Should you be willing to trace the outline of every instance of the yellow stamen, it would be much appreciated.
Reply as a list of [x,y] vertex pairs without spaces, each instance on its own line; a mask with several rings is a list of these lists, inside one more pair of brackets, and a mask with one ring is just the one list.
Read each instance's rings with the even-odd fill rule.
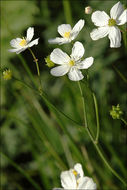
[[110,26],[115,26],[116,24],[116,20],[112,19],[109,19],[108,24]]
[[65,32],[64,35],[65,38],[69,38],[70,36],[70,32]]
[[19,44],[21,46],[25,46],[27,43],[25,39],[23,38]]
[[75,62],[72,60],[70,60],[69,63],[70,66],[74,66]]
[[78,174],[76,170],[73,170],[73,173],[76,177]]

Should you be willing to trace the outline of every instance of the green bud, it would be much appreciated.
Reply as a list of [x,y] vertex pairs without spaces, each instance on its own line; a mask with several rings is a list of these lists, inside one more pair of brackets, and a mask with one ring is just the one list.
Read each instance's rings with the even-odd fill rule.
[[48,63],[46,65],[50,68],[55,66],[54,61],[53,63],[50,59],[50,56],[48,56],[45,58],[45,62]]
[[3,79],[6,80],[10,80],[12,77],[12,71],[10,69],[6,69],[8,70],[3,71]]
[[123,114],[123,113],[120,108],[119,104],[116,106],[112,106],[112,110],[110,110],[110,115],[111,115],[113,119],[120,119]]

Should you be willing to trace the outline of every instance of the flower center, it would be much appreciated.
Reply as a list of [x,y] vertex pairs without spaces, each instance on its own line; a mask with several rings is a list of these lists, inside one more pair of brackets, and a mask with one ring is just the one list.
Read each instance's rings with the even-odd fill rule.
[[112,19],[109,19],[108,24],[110,26],[115,26],[116,24],[116,20]]
[[24,40],[24,36],[23,38],[19,44],[21,46],[25,46],[27,43],[25,39]]
[[64,35],[65,38],[69,38],[70,36],[70,32],[65,32]]
[[[70,60],[69,63],[70,66],[74,66],[75,64],[76,63],[72,60]],[[75,169],[74,171],[76,172]]]
[[78,174],[76,170],[73,170],[73,174],[74,174],[76,178]]

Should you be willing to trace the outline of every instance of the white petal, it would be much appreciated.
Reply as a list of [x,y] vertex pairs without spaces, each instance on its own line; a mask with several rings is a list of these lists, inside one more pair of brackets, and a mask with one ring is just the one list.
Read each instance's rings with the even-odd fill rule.
[[66,74],[69,70],[70,67],[69,66],[65,64],[65,65],[58,66],[52,69],[51,69],[50,73],[54,76],[62,76]]
[[74,167],[74,171],[75,169],[80,176],[81,177],[85,176],[84,175],[82,167],[83,166],[79,163],[77,163]]
[[54,39],[50,39],[47,41],[51,44],[58,44],[60,45],[63,44],[71,42],[68,40],[69,39],[57,37]]
[[34,33],[34,28],[33,27],[29,27],[27,30],[27,34],[26,41],[29,42],[30,42],[33,37]]
[[127,21],[127,9],[125,10],[124,10],[122,14],[120,16],[117,21],[118,22],[117,25],[122,25],[126,23]]
[[92,57],[90,57],[83,60],[83,61],[77,64],[77,68],[80,69],[87,69],[93,64],[94,58]]
[[92,23],[93,21],[95,25],[98,26],[104,26],[108,25],[108,20],[111,18],[107,15],[108,14],[103,11],[95,11],[92,15],[91,20],[92,18]]
[[76,189],[77,184],[76,183],[76,179],[72,171],[70,170],[68,171],[62,172],[61,175],[61,184],[64,189],[74,189],[72,190]]
[[77,69],[74,67],[72,67],[69,72],[68,75],[69,79],[73,81],[78,81],[83,79],[84,77],[81,72],[81,71]]
[[61,64],[68,63],[70,59],[70,58],[65,52],[64,53],[61,49],[57,48],[55,49],[54,49],[50,56],[51,61],[52,61],[57,64]]
[[71,27],[70,24],[63,24],[58,26],[58,31],[60,35],[64,37],[65,32],[70,32],[71,31]]
[[34,45],[37,45],[38,43],[39,38],[37,39],[36,39],[31,42],[26,46],[31,47]]
[[117,48],[121,46],[121,33],[119,29],[117,28],[119,27],[113,27],[115,26],[111,27],[110,26],[110,31],[108,36],[110,40],[110,47],[113,48]]
[[92,179],[93,178],[86,177],[85,177],[81,178],[81,180],[79,182],[78,189],[89,190],[96,190],[97,189],[96,185]]
[[28,47],[23,47],[25,48],[22,48],[16,51],[16,54],[18,54],[26,50],[27,48]]
[[10,49],[7,51],[12,52],[16,52],[16,54],[18,54],[22,52],[27,48],[25,47],[26,48],[22,48],[18,49],[20,48],[14,49]]
[[94,29],[90,34],[90,35],[92,39],[93,40],[97,40],[106,36],[109,34],[109,27],[107,26],[103,27],[99,27],[98,29]]
[[18,44],[23,40],[21,38],[18,38],[14,39],[10,41],[10,45],[15,48],[17,48],[22,47]]
[[83,56],[85,51],[84,47],[83,47],[82,43],[81,43],[77,41],[78,42],[75,42],[72,49],[71,58],[76,61],[80,60]]
[[20,49],[10,49],[7,51],[12,52],[16,52]]
[[71,33],[71,39],[74,40],[77,36],[83,27],[85,23],[85,21],[81,19],[75,24],[75,25],[72,30]]
[[116,19],[119,17],[124,10],[122,5],[120,1],[114,5],[111,9],[110,12],[111,18]]

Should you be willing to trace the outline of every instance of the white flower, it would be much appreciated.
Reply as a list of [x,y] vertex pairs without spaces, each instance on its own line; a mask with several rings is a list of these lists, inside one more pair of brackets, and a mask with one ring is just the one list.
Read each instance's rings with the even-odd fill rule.
[[[77,163],[74,167],[74,169],[71,169],[67,171],[62,172],[60,178],[61,176],[61,184],[63,188],[63,189],[70,190],[96,190],[96,185],[92,179],[93,178],[85,177],[84,176],[84,172],[83,172],[81,164]],[[61,188],[59,188],[54,188],[54,190],[57,190]]]
[[49,39],[48,42],[52,44],[57,44],[61,45],[62,44],[69,43],[76,38],[79,33],[83,27],[85,22],[85,21],[81,19],[81,21],[80,19],[72,29],[70,24],[63,24],[58,26],[58,33],[63,37],[57,37],[54,39]]
[[34,29],[33,27],[29,27],[27,30],[27,35],[25,39],[24,36],[21,40],[21,38],[17,38],[10,41],[11,46],[15,49],[11,49],[8,51],[12,52],[16,52],[18,54],[30,47],[34,46],[32,45],[37,45],[38,43],[39,38],[32,41],[31,41],[34,35]]
[[55,66],[52,70],[51,68],[51,74],[54,76],[62,76],[68,73],[68,76],[70,80],[74,81],[78,81],[83,79],[84,77],[81,72],[80,69],[88,69],[93,63],[93,57],[85,58],[87,59],[81,60],[82,56],[83,57],[85,50],[82,44],[82,43],[78,42],[75,42],[73,46],[71,55],[69,56],[60,49],[58,48],[54,49],[50,56],[50,60],[56,64],[61,65],[56,67]]
[[110,13],[110,17],[103,11],[97,11],[92,14],[92,23],[93,21],[95,25],[98,26],[98,29],[94,29],[90,34],[90,35],[93,40],[97,40],[104,37],[108,35],[108,37],[110,40],[110,47],[113,48],[117,48],[121,46],[121,34],[120,30],[117,26],[125,24],[127,21],[127,8],[125,11],[123,8],[122,4],[119,2],[118,2],[111,8]]

